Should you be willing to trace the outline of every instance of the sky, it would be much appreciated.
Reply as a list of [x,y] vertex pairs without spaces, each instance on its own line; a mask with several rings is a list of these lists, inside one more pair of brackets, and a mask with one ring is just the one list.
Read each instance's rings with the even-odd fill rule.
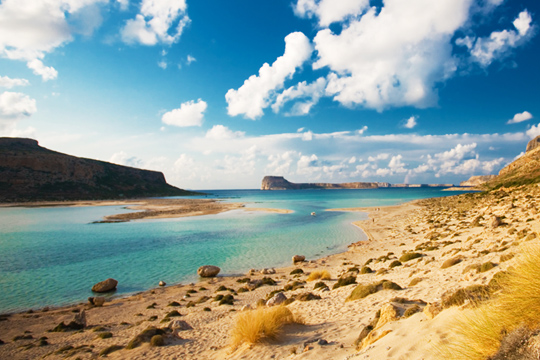
[[184,189],[256,189],[265,175],[283,176],[292,182],[323,182],[458,183],[474,175],[494,174],[523,153],[528,141],[540,134],[540,2],[534,0],[260,0],[0,0],[0,136],[35,138],[41,146],[68,154],[163,172],[168,182]]

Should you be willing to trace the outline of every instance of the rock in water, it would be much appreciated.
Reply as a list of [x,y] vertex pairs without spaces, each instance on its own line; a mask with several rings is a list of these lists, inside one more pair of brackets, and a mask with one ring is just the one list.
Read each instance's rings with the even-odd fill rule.
[[282,292],[278,292],[270,299],[266,302],[266,305],[270,307],[272,306],[279,305],[286,301],[287,299],[287,298]]
[[302,262],[305,260],[305,256],[301,255],[294,255],[292,258],[293,263]]
[[197,272],[200,277],[215,277],[220,272],[220,268],[216,266],[210,265],[204,265],[199,268]]
[[159,286],[163,286],[162,287],[166,285],[167,284],[163,281],[160,281],[159,284]]
[[100,293],[108,292],[116,289],[118,282],[117,280],[110,278],[96,284],[92,287],[92,291]]

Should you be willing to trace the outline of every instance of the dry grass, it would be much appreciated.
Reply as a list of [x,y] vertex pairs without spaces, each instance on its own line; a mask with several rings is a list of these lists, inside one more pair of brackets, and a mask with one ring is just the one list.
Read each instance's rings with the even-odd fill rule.
[[257,309],[243,312],[238,315],[231,336],[232,339],[231,344],[233,348],[237,348],[241,343],[256,343],[266,339],[276,339],[281,333],[284,325],[293,323],[302,324],[303,322],[299,317],[294,315],[287,307],[282,306],[268,308],[262,307]]
[[510,333],[523,326],[533,329],[537,329],[540,322],[540,266],[540,246],[525,248],[524,255],[519,264],[502,279],[504,284],[499,295],[478,308],[464,311],[454,326],[454,337],[449,339],[447,343],[439,349],[441,358],[450,359],[459,359],[482,360],[493,357],[499,350],[504,334]]
[[308,282],[316,280],[329,280],[332,278],[331,277],[330,273],[326,270],[316,270],[312,272],[311,272],[307,278],[307,280]]

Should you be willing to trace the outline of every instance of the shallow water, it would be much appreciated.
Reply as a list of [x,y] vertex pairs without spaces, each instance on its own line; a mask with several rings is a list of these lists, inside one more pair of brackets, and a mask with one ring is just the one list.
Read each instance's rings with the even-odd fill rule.
[[[246,203],[248,207],[262,207],[294,210],[293,214],[278,214],[237,210],[215,215],[174,219],[146,220],[112,224],[91,224],[104,216],[127,211],[120,206],[34,208],[0,208],[0,313],[79,302],[94,294],[89,290],[93,284],[111,276],[119,281],[118,289],[114,296],[129,294],[155,287],[161,279],[169,284],[196,281],[196,268],[209,263],[221,267],[222,275],[241,274],[251,268],[274,267],[289,265],[293,254],[303,254],[309,259],[345,251],[348,244],[365,239],[363,232],[350,223],[366,218],[364,213],[324,212],[325,209],[336,208],[392,205],[414,199],[456,194],[435,189],[378,189],[374,190],[317,190],[283,191],[235,190],[208,191],[209,196],[229,201]],[[318,214],[314,217],[309,214],[314,211]]]

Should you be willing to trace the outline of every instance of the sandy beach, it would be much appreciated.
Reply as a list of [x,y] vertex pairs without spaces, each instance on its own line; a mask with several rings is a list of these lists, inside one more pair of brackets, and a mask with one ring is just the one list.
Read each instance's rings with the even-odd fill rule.
[[[467,194],[446,198],[419,200],[397,206],[374,208],[328,209],[335,211],[367,211],[370,219],[356,223],[368,236],[369,240],[352,243],[347,252],[318,259],[311,259],[280,269],[253,269],[243,276],[202,279],[197,283],[160,287],[156,278],[156,288],[130,297],[113,299],[98,307],[84,303],[56,309],[40,309],[0,317],[0,359],[65,358],[93,359],[106,349],[116,349],[107,356],[112,359],[425,359],[435,359],[437,344],[446,339],[451,331],[449,324],[464,306],[444,306],[444,298],[458,289],[474,284],[487,285],[494,274],[511,266],[519,257],[523,246],[538,241],[540,188],[532,186],[510,190],[502,189],[486,194]],[[246,304],[253,308],[273,291],[280,289],[288,299],[298,298],[286,306],[303,320],[303,324],[286,325],[278,338],[255,344],[243,344],[235,349],[231,347],[231,333],[238,315],[244,312]],[[163,329],[176,319],[185,321],[190,327],[175,334],[166,334],[164,346],[152,347],[147,343],[130,350],[123,348],[136,336],[151,325]],[[373,284],[386,280],[400,286],[378,291],[358,300],[346,301],[357,284]],[[62,322],[68,323],[81,310],[85,310],[87,326],[79,331],[48,332]],[[322,280],[329,288],[313,288],[319,280],[306,281],[310,273],[325,270],[330,274],[331,280]],[[359,345],[355,344],[360,334],[372,322],[375,329]],[[249,286],[264,278],[272,278],[276,285],[264,285],[249,291]],[[232,305],[220,305],[215,296],[229,294],[234,298]],[[337,281],[351,276],[356,283],[333,289]],[[488,271],[480,272],[480,264],[492,263]],[[401,256],[418,252],[418,257],[408,259]],[[174,310],[178,311],[179,317],[166,316]],[[379,309],[381,318],[373,323]],[[308,292],[317,296],[299,296]]]

